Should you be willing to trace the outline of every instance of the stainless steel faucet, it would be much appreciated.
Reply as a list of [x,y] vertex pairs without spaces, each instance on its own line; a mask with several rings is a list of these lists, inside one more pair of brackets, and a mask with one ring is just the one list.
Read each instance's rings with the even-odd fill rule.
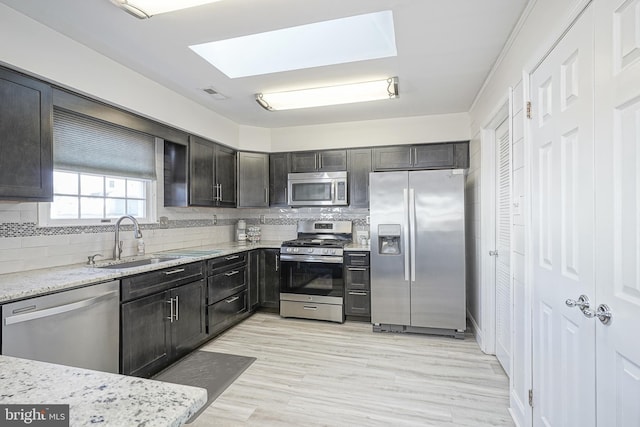
[[137,221],[133,216],[129,215],[124,215],[117,220],[115,224],[115,241],[113,253],[113,258],[119,260],[121,259],[121,257],[123,242],[119,238],[119,231],[121,221],[126,218],[130,219],[133,223],[134,227],[134,238],[138,239],[142,238],[142,234],[140,230],[140,227]]

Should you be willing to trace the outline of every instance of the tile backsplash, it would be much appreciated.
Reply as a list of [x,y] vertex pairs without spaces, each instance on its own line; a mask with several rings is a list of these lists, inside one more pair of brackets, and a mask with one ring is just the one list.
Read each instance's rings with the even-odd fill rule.
[[[366,209],[336,208],[296,208],[242,209],[180,208],[162,208],[157,215],[169,217],[168,224],[162,226],[158,223],[141,224],[146,253],[228,242],[233,240],[235,225],[238,219],[244,219],[248,224],[261,226],[262,240],[283,240],[295,238],[297,221],[301,219],[330,220],[351,220],[354,225],[354,231],[368,229],[365,218],[370,212]],[[114,225],[84,226],[40,227],[37,222],[37,203],[0,203],[0,274],[80,263],[84,263],[89,255],[100,253],[107,259],[111,258],[114,245]],[[123,257],[136,254],[137,243],[133,237],[131,224],[122,223],[120,236],[123,241]]]

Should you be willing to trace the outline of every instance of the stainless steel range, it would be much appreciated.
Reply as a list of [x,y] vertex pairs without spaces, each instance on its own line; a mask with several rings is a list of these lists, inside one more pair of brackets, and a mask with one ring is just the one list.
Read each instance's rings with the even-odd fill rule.
[[332,321],[343,323],[344,319],[343,299],[344,295],[343,260],[344,246],[352,241],[352,221],[299,221],[297,226],[298,238],[294,240],[283,242],[280,251],[281,280],[280,295],[280,316]]

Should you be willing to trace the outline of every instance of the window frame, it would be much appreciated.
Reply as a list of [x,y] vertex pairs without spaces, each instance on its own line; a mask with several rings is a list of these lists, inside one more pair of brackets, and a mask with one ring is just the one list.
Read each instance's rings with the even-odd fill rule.
[[[90,175],[106,178],[127,179],[145,182],[145,191],[146,195],[145,199],[146,208],[144,217],[135,217],[140,224],[151,224],[157,222],[157,180],[144,180],[134,177],[117,176],[60,169],[54,169],[54,171],[65,172],[77,174],[79,181],[81,175]],[[117,221],[118,217],[108,218],[85,218],[59,219],[51,218],[51,207],[54,202],[43,202],[38,204],[38,224],[41,226],[96,226],[113,224]],[[57,193],[61,195],[76,197],[79,199],[83,196],[79,187],[77,195]],[[111,198],[104,194],[100,197],[92,196],[88,196],[105,200]],[[115,199],[127,199],[120,197],[111,197]],[[142,200],[144,199],[132,198],[130,200]],[[55,198],[56,193],[52,193]]]

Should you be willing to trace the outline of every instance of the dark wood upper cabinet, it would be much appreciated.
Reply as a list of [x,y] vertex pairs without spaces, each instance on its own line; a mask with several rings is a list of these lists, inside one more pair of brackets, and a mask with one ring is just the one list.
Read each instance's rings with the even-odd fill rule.
[[235,207],[236,203],[236,151],[196,136],[191,135],[189,143],[189,206],[206,206]]
[[236,207],[236,151],[226,147],[216,144],[215,149],[215,180],[218,187],[218,202],[217,206],[228,207]]
[[52,147],[53,143],[52,126],[52,90],[49,85],[8,70],[0,68],[0,199],[22,201],[51,201],[53,196],[53,170]]
[[462,168],[468,168],[469,164],[468,153],[468,141],[461,142],[429,144],[400,146],[378,147],[373,148],[373,171],[398,170],[431,169]]
[[326,150],[322,151],[295,152],[291,153],[291,172],[306,172],[329,171],[345,171],[347,168],[347,150]]
[[349,196],[349,204],[351,207],[364,208],[369,208],[369,174],[372,170],[372,151],[369,147],[362,149],[351,149],[348,153],[348,174]]
[[288,204],[287,196],[288,174],[290,171],[290,153],[273,153],[269,155],[269,202],[270,206],[287,206]]
[[269,207],[269,155],[265,153],[238,152],[238,184],[237,207]]

